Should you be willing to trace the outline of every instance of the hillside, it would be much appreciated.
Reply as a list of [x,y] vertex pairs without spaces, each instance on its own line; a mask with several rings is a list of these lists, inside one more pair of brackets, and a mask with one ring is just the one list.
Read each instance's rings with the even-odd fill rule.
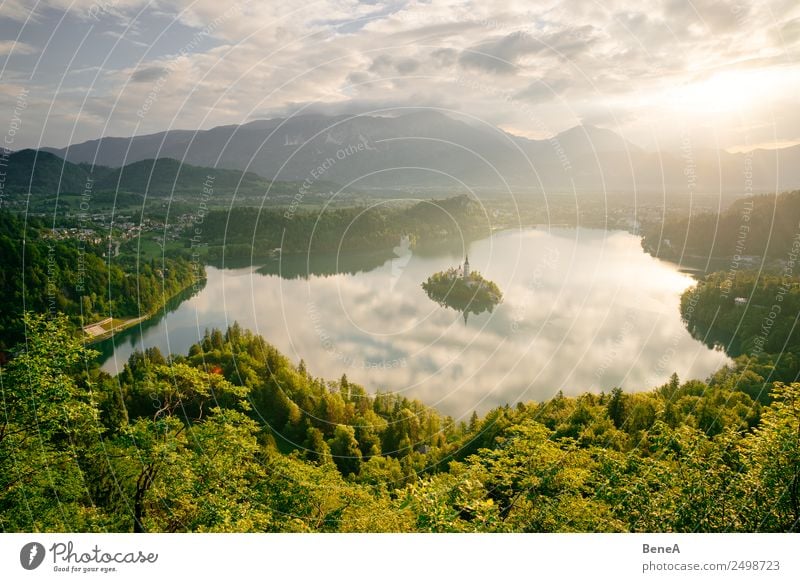
[[668,150],[648,153],[610,130],[583,124],[543,140],[527,139],[474,119],[432,110],[421,110],[394,116],[328,116],[316,114],[264,120],[197,131],[175,130],[144,136],[97,139],[50,151],[74,162],[96,161],[109,167],[159,157],[179,158],[189,164],[252,171],[269,180],[312,182],[323,179],[360,189],[385,190],[395,188],[446,189],[457,191],[472,188],[506,192],[510,189],[552,192],[648,192],[687,193],[687,164],[691,163],[693,193],[745,193],[742,168],[750,168],[753,193],[800,188],[800,146],[776,150],[756,150],[747,154],[698,149],[687,152]]
[[734,272],[719,272],[708,275],[694,287],[683,293],[681,304],[681,314],[689,330],[696,338],[707,343],[711,347],[721,346],[730,356],[773,354],[783,371],[776,370],[776,378],[785,381],[795,381],[800,371],[800,328],[796,325],[800,314],[800,276],[781,276],[763,273],[753,270],[741,270]]
[[245,195],[265,193],[269,187],[269,182],[253,173],[196,166],[182,163],[177,160],[168,158],[160,158],[136,162],[108,172],[97,183],[97,187],[104,190],[123,191],[159,196],[168,196],[174,194],[192,193],[199,194],[206,188],[222,193],[231,193],[237,191]]
[[800,222],[800,190],[776,195],[764,195],[745,198],[737,201],[720,214],[707,213],[687,218],[668,220],[663,224],[654,224],[645,229],[643,243],[646,250],[659,257],[677,260],[683,257],[721,258],[740,257],[736,262],[749,261],[748,257],[758,258],[765,256],[770,259],[786,259],[793,246]]
[[[29,191],[34,195],[51,197],[57,194],[79,194],[90,190],[94,202],[104,193],[113,192],[161,197],[180,196],[192,198],[199,197],[204,191],[211,196],[230,198],[235,194],[237,198],[262,198],[267,194],[271,197],[291,198],[298,192],[299,184],[288,182],[271,182],[251,172],[196,166],[169,158],[149,159],[135,162],[119,168],[94,165],[87,161],[76,163],[69,162],[48,151],[27,149],[12,153],[8,156],[3,193],[11,198],[27,195]],[[326,180],[320,180],[308,186],[307,193],[321,193],[341,190],[338,185]]]
[[12,213],[0,210],[0,294],[6,303],[0,313],[0,353],[24,339],[23,308],[43,313],[61,312],[68,315],[72,324],[77,327],[112,316],[116,318],[131,318],[153,313],[171,297],[199,282],[205,275],[204,268],[192,263],[185,257],[169,257],[148,261],[122,255],[111,260],[105,256],[105,243],[81,239],[57,240],[43,221],[30,217],[25,222]]
[[303,253],[337,254],[343,251],[372,252],[391,251],[404,237],[408,237],[410,246],[442,243],[486,237],[491,233],[491,219],[486,216],[480,204],[466,196],[459,196],[439,201],[423,201],[410,206],[387,206],[381,205],[365,208],[356,206],[333,209],[322,213],[299,210],[295,212],[282,209],[258,209],[241,206],[230,210],[212,210],[204,217],[202,242],[208,245],[209,259],[217,261],[224,255],[227,259],[240,258],[265,258],[279,246],[284,254]]
[[40,150],[25,149],[20,151],[11,153],[8,157],[4,189],[7,195],[24,194],[29,191],[34,194],[77,193],[84,190],[89,174],[86,169],[63,159],[51,153]]
[[[343,376],[338,380],[315,378],[302,361],[297,366],[262,338],[234,324],[227,330],[210,330],[188,353],[167,358],[155,348],[135,353],[116,378],[84,367],[92,356],[81,342],[70,337],[62,319],[28,314],[28,343],[3,370],[5,411],[0,442],[0,531],[242,532],[797,532],[800,515],[790,484],[798,480],[798,384],[772,387],[773,403],[764,407],[736,388],[736,373],[722,371],[709,382],[672,380],[645,393],[586,394],[496,408],[483,417],[457,421],[400,394],[372,393]],[[37,511],[9,511],[24,504]],[[58,466],[58,479],[46,478]]]

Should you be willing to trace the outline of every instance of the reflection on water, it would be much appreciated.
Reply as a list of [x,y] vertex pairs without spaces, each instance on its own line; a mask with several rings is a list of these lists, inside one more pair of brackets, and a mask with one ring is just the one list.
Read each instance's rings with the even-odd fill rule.
[[299,278],[306,279],[316,276],[324,276],[340,274],[354,275],[376,269],[395,256],[391,251],[352,253],[337,255],[321,255],[298,257],[280,258],[269,261],[258,268],[256,272],[263,275],[278,275],[285,279],[292,279]]
[[466,325],[468,321],[469,314],[479,315],[487,312],[491,313],[496,305],[502,301],[502,293],[495,283],[485,279],[475,272],[470,273],[468,269],[469,263],[465,262],[463,267],[449,269],[448,271],[436,273],[423,283],[422,287],[429,298],[441,306],[450,308],[462,313]]
[[[114,364],[115,351],[120,370],[129,356],[135,349],[142,350],[155,344],[163,349],[167,344],[150,341],[150,338],[159,337],[159,334],[166,331],[164,327],[170,320],[164,319],[164,314],[171,314],[180,308],[183,303],[202,292],[202,286],[198,284],[199,290],[192,287],[185,290],[168,300],[156,316],[141,321],[134,326],[116,334],[111,338],[91,344],[90,348],[98,352],[100,360],[104,362],[103,369],[116,375],[118,369]],[[181,353],[187,350],[180,349],[172,352],[165,350],[165,353]],[[195,339],[190,341],[189,345],[198,341]],[[172,336],[172,329],[168,332]],[[122,358],[122,353],[127,354]]]
[[112,374],[120,369],[134,349],[157,345],[164,353],[183,353],[211,327],[223,328],[236,321],[260,334],[295,361],[304,358],[312,374],[333,379],[343,374],[371,389],[404,392],[457,417],[502,404],[549,398],[560,390],[567,394],[613,389],[644,390],[665,382],[674,370],[682,379],[704,377],[727,361],[723,353],[711,350],[691,337],[682,324],[678,308],[680,293],[693,283],[690,277],[642,252],[638,238],[624,232],[575,229],[550,231],[530,230],[501,233],[468,246],[471,265],[502,288],[505,300],[492,312],[470,317],[466,327],[460,314],[429,301],[420,285],[430,274],[460,263],[464,250],[419,253],[408,249],[385,261],[372,256],[359,266],[355,257],[330,257],[309,263],[305,257],[281,260],[265,267],[221,270],[209,267],[207,287],[166,316],[117,336],[115,353],[102,364]]

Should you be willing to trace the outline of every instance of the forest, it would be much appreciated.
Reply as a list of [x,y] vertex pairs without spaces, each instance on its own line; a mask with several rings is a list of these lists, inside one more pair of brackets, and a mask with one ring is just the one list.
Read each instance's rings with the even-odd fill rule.
[[[277,181],[272,182],[253,173],[219,168],[195,166],[170,158],[149,159],[128,164],[120,168],[114,168],[89,164],[74,164],[46,151],[26,149],[9,154],[3,193],[13,197],[23,197],[29,193],[38,196],[49,196],[81,193],[88,190],[93,196],[110,194],[123,196],[133,194],[160,197],[189,197],[196,200],[205,187],[212,187],[216,195],[225,199],[238,198],[262,198],[269,193],[277,195],[287,195],[296,191],[297,184]],[[327,182],[319,182],[310,191],[315,193],[337,186]]]
[[693,256],[712,257],[730,257],[763,256],[769,259],[785,259],[800,231],[800,190],[777,195],[761,195],[738,199],[728,208],[720,213],[707,212],[689,217],[671,218],[648,225],[643,230],[643,246],[649,252],[662,258],[679,259]]
[[9,212],[0,211],[0,294],[6,303],[0,314],[0,352],[6,352],[24,337],[23,309],[52,314],[66,313],[74,329],[112,315],[119,318],[136,317],[153,313],[171,297],[206,277],[204,268],[185,257],[163,258],[159,260],[141,261],[127,255],[112,259],[103,256],[106,246],[77,239],[58,240],[48,236],[49,231],[42,220],[34,218],[23,219]]
[[796,326],[800,315],[800,278],[748,270],[742,271],[712,273],[682,295],[681,314],[694,335],[712,347],[719,346],[732,356],[738,356],[745,353],[784,353],[787,357],[798,353],[800,349],[800,329]]
[[[337,380],[316,378],[303,361],[295,365],[262,338],[233,324],[228,330],[210,330],[187,354],[166,357],[153,348],[133,355],[121,375],[112,378],[96,368],[93,352],[74,337],[65,316],[27,313],[28,338],[13,360],[0,368],[4,414],[0,419],[0,531],[235,532],[783,532],[800,530],[800,384],[769,383],[753,369],[733,364],[704,381],[681,382],[675,374],[667,384],[645,392],[586,394],[501,407],[480,416],[454,420],[404,396],[370,392],[342,377]],[[754,400],[740,384],[761,382],[768,396]]]
[[[338,378],[317,378],[305,361],[292,362],[264,339],[238,326],[211,330],[185,354],[162,354],[155,348],[133,354],[119,376],[112,377],[98,368],[96,354],[76,333],[76,327],[105,315],[134,316],[158,309],[167,298],[197,281],[196,265],[180,254],[154,262],[104,256],[102,246],[51,237],[43,221],[0,214],[1,285],[9,308],[2,311],[0,378],[3,414],[0,418],[0,531],[167,532],[777,532],[800,531],[800,367],[795,327],[800,311],[800,281],[790,274],[770,275],[738,270],[710,275],[682,296],[681,313],[693,336],[727,351],[735,360],[704,380],[682,381],[675,375],[663,386],[570,397],[557,393],[547,401],[515,403],[460,419],[445,416],[421,402]],[[436,202],[442,213],[432,213],[430,204],[326,211],[320,221],[305,211],[234,209],[229,214],[211,211],[203,221],[203,238],[227,256],[282,246],[283,252],[329,252],[368,249],[380,256],[406,235],[414,246],[482,233],[490,227],[478,204],[464,197]],[[755,202],[748,223],[758,222]],[[238,225],[231,237],[227,225]]]
[[312,212],[291,207],[287,209],[262,209],[237,207],[222,211],[211,211],[204,218],[202,226],[202,243],[208,246],[208,259],[215,262],[221,258],[267,258],[273,249],[280,248],[283,253],[336,254],[342,251],[374,251],[390,250],[399,243],[404,236],[409,236],[412,246],[451,241],[462,242],[488,236],[491,232],[490,220],[481,204],[467,196],[457,196],[441,200],[419,202],[410,206],[393,204],[361,207],[329,208],[322,212]]

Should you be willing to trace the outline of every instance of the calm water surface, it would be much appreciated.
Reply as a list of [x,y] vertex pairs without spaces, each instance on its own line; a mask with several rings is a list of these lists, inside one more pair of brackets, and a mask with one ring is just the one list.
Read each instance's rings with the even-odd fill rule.
[[625,232],[576,229],[507,231],[467,246],[471,267],[497,283],[505,299],[493,312],[464,319],[461,313],[436,305],[419,286],[431,274],[462,262],[462,251],[418,252],[398,247],[398,258],[377,260],[340,257],[338,275],[336,259],[316,260],[309,269],[305,258],[276,261],[261,268],[219,269],[209,267],[207,287],[166,314],[121,334],[100,347],[104,353],[103,369],[116,374],[134,350],[157,345],[164,353],[186,353],[208,328],[224,328],[235,321],[263,336],[296,362],[303,358],[312,374],[332,379],[344,373],[370,390],[403,392],[456,417],[507,403],[551,398],[559,389],[566,394],[605,390],[618,386],[628,390],[646,390],[665,382],[674,371],[683,379],[703,378],[726,362],[726,356],[692,339],[679,318],[679,296],[693,282],[690,277],[642,252],[639,238]]

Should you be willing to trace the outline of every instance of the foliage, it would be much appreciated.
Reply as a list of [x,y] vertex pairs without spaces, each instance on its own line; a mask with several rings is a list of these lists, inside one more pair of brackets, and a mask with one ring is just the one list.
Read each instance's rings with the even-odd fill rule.
[[12,361],[0,369],[3,414],[0,429],[0,528],[4,531],[230,531],[555,532],[594,531],[796,531],[800,522],[800,384],[776,384],[771,404],[761,405],[732,383],[735,372],[722,370],[708,381],[680,382],[677,376],[651,392],[588,394],[498,408],[462,424],[397,394],[371,393],[344,377],[334,382],[313,377],[304,364],[294,365],[260,337],[233,325],[227,331],[211,330],[187,355],[166,358],[155,349],[135,354],[115,379],[92,367],[92,355],[70,333],[66,318],[28,315],[26,340]]
[[785,259],[797,240],[797,226],[800,221],[800,190],[777,195],[762,195],[739,199],[722,213],[707,213],[653,223],[644,230],[643,246],[649,251],[663,257],[676,259],[694,256],[707,257],[732,257],[738,262],[745,256]]
[[132,163],[120,168],[109,171],[99,180],[96,187],[100,189],[145,194],[152,196],[170,196],[189,193],[198,198],[202,192],[209,194],[216,192],[218,195],[234,193],[241,196],[264,195],[270,186],[270,182],[250,172],[193,166],[170,158],[160,158],[155,160],[150,159]]
[[91,456],[103,430],[97,421],[97,411],[89,383],[82,369],[94,355],[69,333],[63,316],[49,321],[45,315],[29,315],[25,321],[28,335],[16,358],[0,371],[3,413],[0,417],[0,528],[4,531],[48,531],[93,530],[98,523],[81,467],[81,461]]
[[144,262],[104,258],[102,245],[49,238],[44,224],[34,219],[22,220],[9,213],[0,211],[0,293],[7,303],[0,315],[0,350],[7,350],[23,338],[22,307],[41,313],[67,313],[74,326],[80,326],[112,316],[117,318],[136,317],[153,313],[170,298],[193,284],[206,273],[184,258],[166,258]]
[[800,345],[800,331],[794,323],[800,313],[800,279],[750,271],[738,271],[734,273],[719,272],[710,274],[695,287],[684,292],[681,301],[681,313],[688,326],[695,336],[712,346],[721,345],[733,356],[763,352],[774,353],[793,351]]
[[[393,249],[407,236],[411,246],[450,239],[475,238],[489,234],[489,224],[480,205],[465,195],[438,201],[421,202],[409,207],[391,206],[328,208],[323,212],[289,211],[282,209],[258,209],[241,207],[209,212],[203,222],[203,243],[210,245],[209,257],[213,260],[219,259],[224,251],[225,259],[259,257],[267,257],[272,249],[280,248],[283,253],[301,253],[313,255],[320,253],[337,254],[343,251],[384,251]],[[233,224],[237,225],[236,230],[229,227]]]
[[[120,168],[113,168],[86,163],[74,164],[46,151],[27,149],[9,154],[4,190],[7,195],[18,199],[30,193],[37,197],[90,192],[93,206],[106,202],[103,198],[112,198],[116,206],[125,206],[124,198],[132,193],[138,195],[137,201],[141,206],[141,196],[156,197],[182,196],[186,198],[199,199],[202,193],[213,193],[215,197],[263,198],[268,191],[273,195],[289,196],[296,193],[298,185],[290,182],[272,182],[251,172],[191,165],[172,158],[149,159],[131,163]],[[329,182],[320,181],[308,190],[315,193],[332,186]]]
[[5,193],[10,195],[31,193],[36,194],[52,194],[70,192],[83,192],[90,174],[84,168],[68,162],[48,152],[28,149],[9,154],[4,186]]
[[436,273],[422,283],[422,287],[430,298],[442,306],[449,307],[458,311],[479,314],[487,311],[491,312],[495,306],[502,301],[502,294],[499,288],[495,283],[484,278],[477,272],[473,271],[469,273],[468,277],[462,277],[457,269],[451,269],[443,272]]

